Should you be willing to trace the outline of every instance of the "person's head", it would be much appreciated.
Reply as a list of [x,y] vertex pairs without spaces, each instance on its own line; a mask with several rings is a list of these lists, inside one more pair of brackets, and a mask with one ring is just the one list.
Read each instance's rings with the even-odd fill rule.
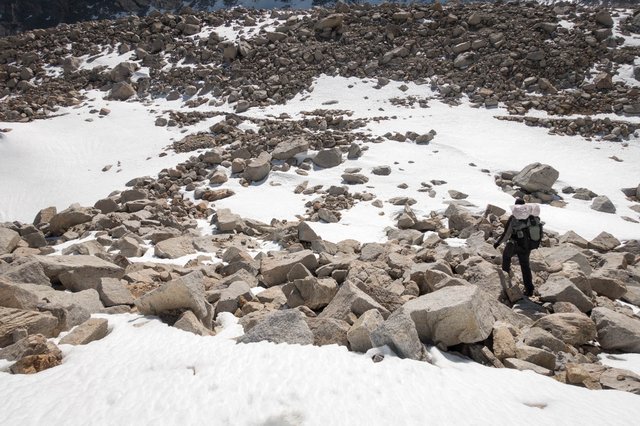
[[515,199],[515,204],[517,205],[521,205],[525,204],[525,202],[521,197],[520,199],[519,197]]

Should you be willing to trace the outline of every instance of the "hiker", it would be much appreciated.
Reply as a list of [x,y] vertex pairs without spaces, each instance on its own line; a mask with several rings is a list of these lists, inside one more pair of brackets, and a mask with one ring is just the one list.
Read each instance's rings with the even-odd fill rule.
[[[526,204],[522,198],[516,198],[514,206],[511,206],[512,214],[509,218],[504,232],[494,244],[496,250],[504,239],[506,243],[503,253],[502,260],[502,270],[510,275],[512,256],[517,255],[521,269],[525,290],[524,294],[529,297],[533,295],[534,288],[533,284],[529,258],[531,250],[538,247],[541,236],[541,227],[538,216],[541,208],[536,204]],[[532,239],[529,233],[529,229],[525,229],[530,219],[538,225],[539,234]]]

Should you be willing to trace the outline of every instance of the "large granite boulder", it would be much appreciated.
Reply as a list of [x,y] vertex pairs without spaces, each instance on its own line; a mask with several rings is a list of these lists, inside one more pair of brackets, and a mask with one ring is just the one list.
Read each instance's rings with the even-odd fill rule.
[[537,162],[528,165],[513,177],[513,182],[528,192],[535,192],[539,191],[546,192],[550,191],[553,185],[559,177],[559,172],[549,165],[538,163]]
[[123,268],[119,266],[95,256],[83,255],[61,255],[57,256],[33,256],[42,266],[47,277],[53,282],[59,282],[67,289],[73,291],[79,291],[87,289],[97,289],[101,279],[105,277],[112,278],[121,278],[124,272]]
[[274,343],[282,343],[308,345],[314,344],[314,336],[305,319],[305,315],[300,311],[296,309],[287,309],[289,310],[277,311],[268,314],[245,334],[237,339],[237,343],[250,343],[264,341],[268,341]]
[[557,338],[570,345],[577,346],[582,345],[596,338],[596,327],[592,320],[584,314],[578,313],[555,313],[546,316],[536,321],[532,326],[541,328],[549,332]]
[[633,318],[604,307],[599,307],[592,309],[591,318],[595,323],[598,337],[598,341],[603,349],[608,351],[617,350],[628,352],[640,353],[640,319]]
[[480,287],[474,286],[454,286],[444,288],[409,301],[399,310],[410,316],[415,324],[419,336],[422,341],[451,346],[463,343],[472,343],[485,340],[491,333],[495,320],[486,298],[482,296]]

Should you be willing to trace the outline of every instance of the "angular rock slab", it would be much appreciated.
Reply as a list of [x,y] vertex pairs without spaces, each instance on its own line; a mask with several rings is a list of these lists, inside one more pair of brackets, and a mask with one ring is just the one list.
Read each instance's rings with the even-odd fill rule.
[[155,244],[154,253],[157,257],[168,259],[176,259],[187,255],[196,253],[196,250],[193,244],[193,238],[188,236],[182,236],[180,237],[167,239]]
[[559,176],[559,172],[549,165],[538,163],[531,163],[523,169],[513,178],[513,182],[528,192],[545,191],[549,191],[558,178]]
[[73,329],[70,333],[66,335],[60,340],[59,344],[82,345],[104,338],[108,333],[108,320],[101,318],[92,318],[84,323]]
[[340,288],[331,301],[318,316],[343,320],[349,322],[350,318],[354,315],[358,317],[371,309],[377,310],[385,318],[389,316],[390,312],[370,296],[358,288],[354,283],[347,281]]
[[20,240],[20,235],[16,232],[10,229],[6,228],[0,227],[0,255],[11,253],[17,246]]
[[455,286],[444,288],[409,301],[400,309],[411,317],[416,327],[418,334],[423,342],[441,343],[447,346],[451,346],[461,343],[472,343],[484,340],[490,335],[495,319],[485,298],[481,296],[481,289],[476,286]]
[[636,319],[604,307],[598,307],[593,309],[591,314],[591,318],[595,323],[598,336],[598,340],[603,349],[608,351],[613,350],[618,350],[626,352],[640,353],[640,319]]
[[319,346],[330,345],[334,344],[342,346],[348,346],[348,342],[347,335],[350,325],[345,321],[329,318],[306,318],[307,323],[314,336],[314,345]]
[[173,325],[173,327],[198,335],[203,336],[211,336],[215,334],[212,330],[207,329],[198,319],[193,312],[189,311],[185,311],[180,317]]
[[110,262],[104,260],[98,257],[86,255],[62,255],[58,256],[33,256],[42,266],[47,277],[53,281],[59,280],[65,288],[72,291],[78,291],[97,288],[101,279],[105,277],[112,278],[121,278],[124,273],[124,269]]
[[393,313],[378,327],[371,333],[371,341],[374,347],[387,346],[393,350],[399,357],[422,361],[430,361],[430,357],[424,345],[421,341],[412,318],[405,312],[398,310]]
[[161,287],[150,292],[144,295],[134,302],[140,313],[147,315],[158,315],[164,312],[180,309],[187,309],[192,311],[196,316],[200,320],[205,324],[209,324],[213,313],[211,307],[205,298],[205,292],[203,283],[204,277],[200,271],[194,271],[184,276],[166,283]]
[[546,316],[535,322],[532,326],[541,328],[549,332],[557,338],[568,344],[576,346],[584,344],[596,338],[596,327],[592,320],[584,314],[570,313],[555,313]]
[[360,352],[364,353],[373,347],[373,343],[371,337],[372,332],[380,326],[384,321],[384,319],[378,310],[372,309],[364,313],[356,320],[347,333],[347,338],[352,351]]
[[263,277],[263,281],[267,287],[269,287],[287,282],[287,273],[298,263],[302,264],[311,271],[315,271],[318,265],[318,261],[312,251],[308,250],[303,250],[298,252],[289,253],[275,257],[264,257],[261,262],[260,271]]
[[50,352],[54,352],[57,348],[53,343],[48,341],[47,338],[40,334],[34,334],[26,337],[11,345],[0,350],[0,359],[5,359],[9,361],[15,361],[26,356],[44,354]]
[[314,336],[305,319],[305,315],[300,311],[296,309],[287,309],[289,310],[278,311],[268,314],[257,324],[249,330],[249,332],[237,339],[237,343],[251,343],[263,341],[268,341],[274,343],[282,343],[308,345],[314,344]]
[[26,329],[29,334],[41,334],[47,337],[54,337],[54,333],[58,324],[58,320],[52,315],[48,313],[44,313],[33,311],[28,311],[16,309],[0,307],[0,347],[4,347],[14,343],[13,332],[21,328]]
[[593,308],[593,304],[585,294],[567,278],[555,278],[552,280],[547,280],[538,290],[542,300],[546,302],[568,302],[574,305],[582,312],[588,312]]
[[97,289],[103,304],[107,307],[121,305],[134,305],[134,300],[133,296],[129,290],[121,280],[112,278],[102,278],[100,284]]

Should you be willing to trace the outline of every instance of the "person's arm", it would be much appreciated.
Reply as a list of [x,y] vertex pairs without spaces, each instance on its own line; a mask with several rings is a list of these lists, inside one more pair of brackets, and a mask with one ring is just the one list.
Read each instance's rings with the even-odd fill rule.
[[513,216],[510,216],[505,227],[505,231],[503,233],[499,238],[494,244],[494,248],[496,248],[501,244],[503,240],[507,239],[507,240],[511,237],[512,231],[512,224],[514,219]]

